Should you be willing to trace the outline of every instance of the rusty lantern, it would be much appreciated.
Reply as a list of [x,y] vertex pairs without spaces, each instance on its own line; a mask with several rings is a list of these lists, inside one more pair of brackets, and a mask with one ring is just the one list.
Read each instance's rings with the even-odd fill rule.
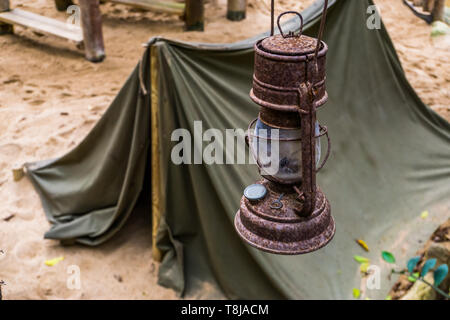
[[[327,45],[321,40],[324,28],[328,1],[325,1],[319,33],[317,39],[302,35],[303,23],[302,15],[294,11],[283,12],[278,18],[279,35],[274,35],[274,4],[272,0],[272,13],[271,36],[258,41],[255,45],[255,64],[252,89],[250,93],[251,99],[261,107],[258,117],[250,125],[246,136],[247,144],[252,152],[263,179],[245,189],[235,220],[235,227],[238,233],[247,243],[266,252],[291,255],[312,252],[324,246],[332,239],[335,232],[335,223],[330,210],[330,205],[324,194],[316,185],[316,175],[328,158],[330,151],[330,142],[326,126],[319,125],[316,119],[316,109],[326,103],[328,97],[325,88],[325,69]],[[280,18],[286,14],[296,14],[300,19],[301,25],[299,33],[290,32],[285,34],[280,26]],[[328,140],[328,151],[320,166],[320,139],[324,135]],[[275,172],[267,172],[267,166],[276,167]],[[278,155],[277,160],[273,160],[275,151]]]

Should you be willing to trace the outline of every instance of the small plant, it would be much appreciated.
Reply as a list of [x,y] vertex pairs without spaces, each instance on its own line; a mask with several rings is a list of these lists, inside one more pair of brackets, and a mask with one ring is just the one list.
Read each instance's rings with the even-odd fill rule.
[[[418,280],[421,281],[434,289],[438,293],[448,299],[450,299],[450,295],[446,293],[440,289],[438,287],[446,277],[449,269],[447,264],[443,264],[434,270],[433,275],[434,279],[434,283],[432,284],[424,279],[425,275],[432,269],[436,266],[436,259],[430,259],[425,261],[420,272],[413,272],[421,258],[421,256],[416,256],[408,260],[407,264],[407,268],[399,271],[392,269],[390,274],[400,274],[407,275],[409,281],[414,282]],[[394,264],[396,260],[393,254],[383,250],[381,255],[383,260],[391,264]]]

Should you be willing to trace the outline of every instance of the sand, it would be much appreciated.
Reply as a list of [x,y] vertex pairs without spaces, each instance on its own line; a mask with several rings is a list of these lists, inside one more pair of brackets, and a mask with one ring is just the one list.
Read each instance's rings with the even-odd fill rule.
[[[42,239],[49,226],[38,198],[28,179],[13,182],[11,170],[17,164],[61,156],[81,141],[104,112],[136,64],[143,51],[142,45],[151,37],[158,35],[180,40],[225,43],[244,39],[269,29],[269,1],[249,0],[248,18],[241,22],[231,22],[225,19],[225,0],[216,0],[206,4],[206,32],[183,32],[183,22],[173,16],[139,11],[125,6],[109,4],[102,6],[107,59],[102,64],[92,64],[83,59],[83,53],[75,48],[74,44],[54,37],[35,33],[18,27],[15,35],[0,36],[0,157],[0,251],[0,280],[4,280],[3,293],[4,299],[176,299],[175,293],[156,284],[157,264],[151,260],[150,218],[144,214],[135,215],[122,231],[113,239],[100,247],[92,248],[81,246],[61,247],[57,241]],[[395,44],[408,78],[422,99],[446,118],[450,118],[450,78],[449,39],[444,37],[434,41],[430,37],[430,27],[414,16],[399,1],[379,0],[375,3],[382,5],[382,16]],[[67,19],[67,14],[55,11],[52,0],[12,0],[11,5],[63,20]],[[81,289],[71,290],[67,288],[68,268],[74,265],[80,268]],[[277,12],[289,9],[300,10],[314,1],[278,0]],[[53,267],[45,266],[45,260],[64,255],[64,260]]]

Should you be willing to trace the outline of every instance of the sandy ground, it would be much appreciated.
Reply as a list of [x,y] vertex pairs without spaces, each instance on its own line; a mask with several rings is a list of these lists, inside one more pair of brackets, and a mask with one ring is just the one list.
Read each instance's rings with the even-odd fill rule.
[[[216,0],[206,6],[206,32],[183,33],[183,22],[174,16],[137,11],[125,6],[108,4],[102,7],[107,58],[102,64],[92,64],[83,59],[83,53],[66,41],[16,27],[16,35],[0,36],[0,200],[0,251],[0,280],[4,279],[3,294],[5,299],[170,299],[177,298],[174,292],[156,285],[157,266],[151,259],[150,219],[145,215],[135,215],[118,236],[98,248],[76,246],[64,248],[58,242],[43,239],[43,234],[49,227],[37,195],[27,179],[13,183],[11,170],[16,164],[61,156],[82,140],[104,112],[134,67],[143,52],[142,44],[152,36],[160,35],[176,39],[207,42],[230,42],[244,39],[269,29],[269,1],[249,0],[248,18],[241,22],[231,22],[225,19],[225,0]],[[430,27],[415,17],[397,0],[376,0],[381,5],[383,19],[393,39],[409,79],[423,100],[446,118],[450,118],[450,79],[449,38],[431,40]],[[12,5],[62,20],[68,15],[55,11],[52,0],[12,0]],[[67,289],[68,268],[73,265],[79,266],[81,273],[81,290]],[[314,1],[278,0],[277,12],[289,9],[300,10]],[[65,260],[52,267],[46,266],[43,261],[63,255]]]

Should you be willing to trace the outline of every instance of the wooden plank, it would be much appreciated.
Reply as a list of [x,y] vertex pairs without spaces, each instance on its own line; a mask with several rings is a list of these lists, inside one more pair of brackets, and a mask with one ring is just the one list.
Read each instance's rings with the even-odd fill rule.
[[175,14],[181,16],[185,13],[185,3],[170,2],[154,0],[105,0],[105,2],[110,2],[114,3],[127,5],[139,8],[157,12],[166,13],[170,13]]
[[7,12],[0,12],[0,21],[9,24],[16,24],[21,26],[31,28],[46,33],[74,41],[79,43],[83,41],[83,35],[80,27],[63,22],[19,9],[14,9]]

